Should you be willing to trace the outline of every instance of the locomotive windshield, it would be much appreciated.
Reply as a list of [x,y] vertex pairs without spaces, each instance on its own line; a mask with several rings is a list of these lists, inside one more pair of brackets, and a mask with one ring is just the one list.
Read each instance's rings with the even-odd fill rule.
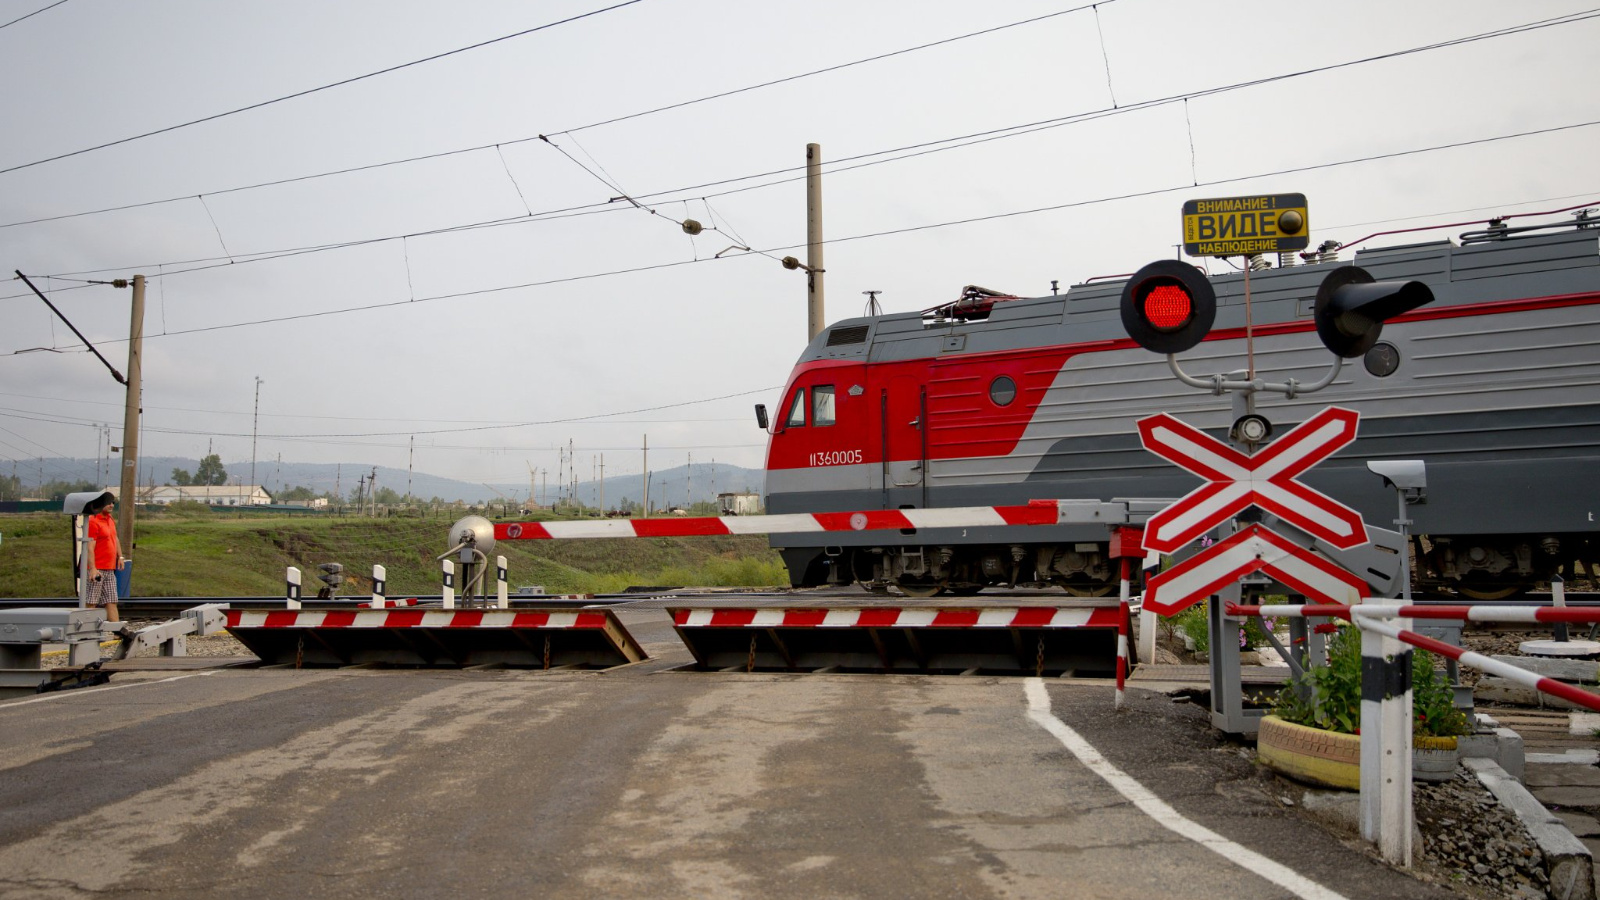
[[[811,387],[810,424],[815,427],[833,426],[836,422],[835,407],[835,385],[816,385]],[[808,388],[802,387],[796,389],[785,420],[785,427],[797,428],[807,426],[807,405],[806,401]]]
[[818,385],[813,388],[812,424],[817,427],[834,425],[835,421],[835,394],[833,385]]
[[805,412],[806,388],[799,388],[795,394],[785,421],[786,427],[805,427]]

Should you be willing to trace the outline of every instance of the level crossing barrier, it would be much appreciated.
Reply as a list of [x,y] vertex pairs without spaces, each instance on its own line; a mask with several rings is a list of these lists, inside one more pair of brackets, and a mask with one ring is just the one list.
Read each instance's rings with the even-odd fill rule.
[[746,604],[689,602],[666,605],[674,627],[700,668],[721,670],[856,671],[966,673],[1014,673],[1034,675],[1115,674],[1117,637],[1127,629],[1127,607],[1114,600],[1003,601],[974,607],[970,602],[900,601],[874,598],[847,602],[781,600]]
[[647,655],[610,609],[454,610],[411,608],[403,609],[227,611],[226,629],[267,665],[344,665],[378,664],[457,667],[499,665],[548,669],[558,667],[605,668],[644,660]]
[[1360,821],[1363,838],[1376,843],[1387,860],[1409,866],[1412,858],[1412,730],[1411,647],[1421,648],[1488,673],[1498,675],[1588,709],[1600,711],[1600,696],[1417,633],[1409,628],[1412,618],[1514,623],[1600,623],[1600,610],[1549,606],[1436,605],[1390,604],[1372,600],[1354,605],[1333,604],[1269,605],[1226,604],[1226,616],[1340,618],[1351,622],[1362,634]]

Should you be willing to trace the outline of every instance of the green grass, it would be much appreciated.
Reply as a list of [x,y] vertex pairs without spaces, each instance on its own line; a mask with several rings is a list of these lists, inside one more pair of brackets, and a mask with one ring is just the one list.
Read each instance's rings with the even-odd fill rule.
[[[378,563],[386,567],[389,595],[434,594],[440,590],[438,555],[446,549],[445,536],[454,518],[344,518],[301,516],[268,517],[233,513],[145,514],[142,509],[133,550],[135,596],[273,596],[282,593],[285,567],[300,567],[307,595],[315,592],[318,564],[340,562],[349,576],[341,596],[369,592],[371,567]],[[718,536],[712,537],[500,542],[495,553],[507,556],[510,585],[542,584],[549,593],[615,592],[634,585],[778,586],[789,582],[781,560],[761,536]],[[50,514],[0,515],[0,597],[69,596],[72,589],[69,518]]]

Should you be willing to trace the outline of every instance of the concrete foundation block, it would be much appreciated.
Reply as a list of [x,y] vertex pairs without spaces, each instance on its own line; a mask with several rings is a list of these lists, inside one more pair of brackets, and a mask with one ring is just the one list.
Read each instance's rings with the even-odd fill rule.
[[1457,737],[1460,754],[1463,760],[1474,758],[1491,760],[1513,778],[1521,782],[1525,772],[1525,752],[1521,736],[1509,728],[1496,727],[1491,731]]

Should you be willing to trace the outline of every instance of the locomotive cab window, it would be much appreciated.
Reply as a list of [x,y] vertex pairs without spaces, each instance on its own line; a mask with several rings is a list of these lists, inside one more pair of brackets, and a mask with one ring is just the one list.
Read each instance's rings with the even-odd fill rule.
[[804,427],[806,423],[806,388],[798,388],[794,396],[785,422],[785,427]]
[[835,425],[835,389],[833,385],[817,385],[812,388],[813,401],[812,406],[812,425],[818,427]]

